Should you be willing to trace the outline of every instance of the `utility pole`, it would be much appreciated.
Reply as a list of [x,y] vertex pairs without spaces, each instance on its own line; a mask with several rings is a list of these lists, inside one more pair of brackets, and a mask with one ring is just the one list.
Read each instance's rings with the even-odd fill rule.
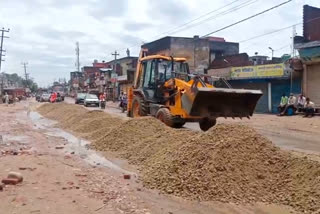
[[75,48],[76,54],[76,64],[77,72],[80,72],[80,53],[79,42],[76,42],[76,50]]
[[116,65],[117,56],[121,55],[116,51],[110,55],[113,55],[115,59],[114,60],[114,61]]
[[[4,73],[0,73],[1,82],[0,95],[0,97],[3,93],[4,87],[4,75],[5,77]],[[2,101],[3,100],[0,100],[0,104]]]
[[295,56],[294,40],[294,39],[297,34],[296,31],[296,27],[294,24],[292,31],[293,29],[292,34],[292,58],[296,57]]
[[[117,56],[121,55],[116,51],[115,52],[110,55],[113,55],[114,57],[114,63],[113,74],[114,74],[112,78],[115,78],[116,74],[117,66],[116,68],[117,62]],[[114,82],[113,85],[113,100],[115,103],[116,93],[116,82]]]
[[28,86],[28,77],[27,68],[28,62],[24,62],[20,63],[22,64],[24,68],[24,72],[26,83],[26,89]]
[[4,33],[6,33],[10,31],[10,29],[5,30],[3,27],[0,31],[1,31],[1,37],[0,35],[1,39],[0,54],[0,73],[1,71],[1,67],[2,61],[5,61],[1,58],[4,56],[3,53],[4,52],[6,51],[3,49],[3,39],[5,38],[9,38],[10,37],[4,36]]
[[[296,27],[294,24],[292,34],[292,58],[296,57],[295,56],[294,41],[294,39],[296,35]],[[291,68],[290,77],[290,93],[292,93],[293,87],[293,68]]]

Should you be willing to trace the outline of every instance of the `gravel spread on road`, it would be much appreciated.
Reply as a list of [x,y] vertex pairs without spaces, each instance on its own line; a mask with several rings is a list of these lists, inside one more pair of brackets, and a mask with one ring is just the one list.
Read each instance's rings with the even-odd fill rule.
[[290,152],[284,151],[277,147],[270,141],[259,134],[252,128],[241,125],[231,125],[221,124],[214,127],[207,132],[197,132],[184,129],[171,129],[152,117],[147,117],[125,121],[113,117],[103,112],[92,112],[78,106],[67,104],[44,104],[37,110],[45,116],[59,121],[64,128],[85,136],[92,141],[92,147],[98,150],[118,152],[120,156],[127,158],[130,162],[139,166],[142,173],[141,179],[146,187],[158,189],[162,192],[190,199],[205,201],[211,200],[224,202],[245,203],[261,202],[288,205],[301,212],[308,213],[315,213],[320,211],[320,163],[305,158],[294,156]]

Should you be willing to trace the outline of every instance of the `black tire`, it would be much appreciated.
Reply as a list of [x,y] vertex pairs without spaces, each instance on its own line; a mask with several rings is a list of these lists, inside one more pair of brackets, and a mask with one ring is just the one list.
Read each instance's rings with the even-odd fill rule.
[[211,127],[215,126],[217,121],[216,120],[216,119],[209,118],[206,118],[202,119],[199,123],[200,129],[203,131],[208,131]]
[[162,122],[166,124],[166,125],[174,128],[175,126],[175,124],[172,116],[169,110],[170,109],[164,108],[160,108],[156,114],[156,118],[160,120]]
[[176,128],[182,128],[185,124],[185,122],[180,122],[178,123],[174,123],[173,127]]
[[88,106],[85,102],[84,105],[85,107],[89,107]]
[[132,117],[137,117],[146,116],[148,115],[148,111],[145,103],[143,99],[139,96],[134,96],[132,103],[131,114]]

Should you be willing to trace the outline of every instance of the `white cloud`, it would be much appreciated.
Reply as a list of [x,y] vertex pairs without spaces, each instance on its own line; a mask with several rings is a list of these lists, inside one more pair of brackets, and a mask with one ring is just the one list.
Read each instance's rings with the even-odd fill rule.
[[[0,0],[0,27],[11,28],[10,38],[5,40],[4,47],[7,51],[2,71],[22,74],[21,61],[29,61],[28,69],[32,77],[43,86],[60,77],[69,77],[69,72],[75,70],[75,42],[80,41],[80,53],[81,65],[89,65],[94,59],[103,60],[112,60],[111,52],[115,50],[120,51],[121,56],[125,56],[126,47],[131,47],[131,53],[137,55],[142,42],[148,42],[171,33],[159,35],[210,11],[214,10],[234,1],[235,0],[164,0],[160,1],[155,0],[47,0]],[[254,36],[297,23],[302,21],[302,4],[308,4],[320,8],[320,2],[316,0],[295,0],[288,4],[263,15],[218,33],[212,36],[220,36],[235,42],[247,39]],[[251,0],[252,4],[231,13],[212,18],[208,21],[189,26],[182,30],[171,34],[177,36],[184,36],[203,35],[268,8],[279,3],[279,0]],[[241,52],[269,54],[268,46],[276,49],[283,48],[275,53],[278,56],[290,52],[290,38],[293,30],[289,29],[278,33],[256,39],[240,44]],[[241,0],[224,9],[210,15],[215,16],[222,11],[249,0]],[[297,28],[298,34],[303,33],[301,24]]]

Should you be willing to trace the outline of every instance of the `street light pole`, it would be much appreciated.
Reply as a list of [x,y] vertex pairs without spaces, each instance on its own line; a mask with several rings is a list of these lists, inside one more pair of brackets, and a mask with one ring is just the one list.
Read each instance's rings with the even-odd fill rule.
[[272,53],[272,56],[271,61],[273,59],[274,53],[274,49],[270,47],[268,48],[270,49]]

